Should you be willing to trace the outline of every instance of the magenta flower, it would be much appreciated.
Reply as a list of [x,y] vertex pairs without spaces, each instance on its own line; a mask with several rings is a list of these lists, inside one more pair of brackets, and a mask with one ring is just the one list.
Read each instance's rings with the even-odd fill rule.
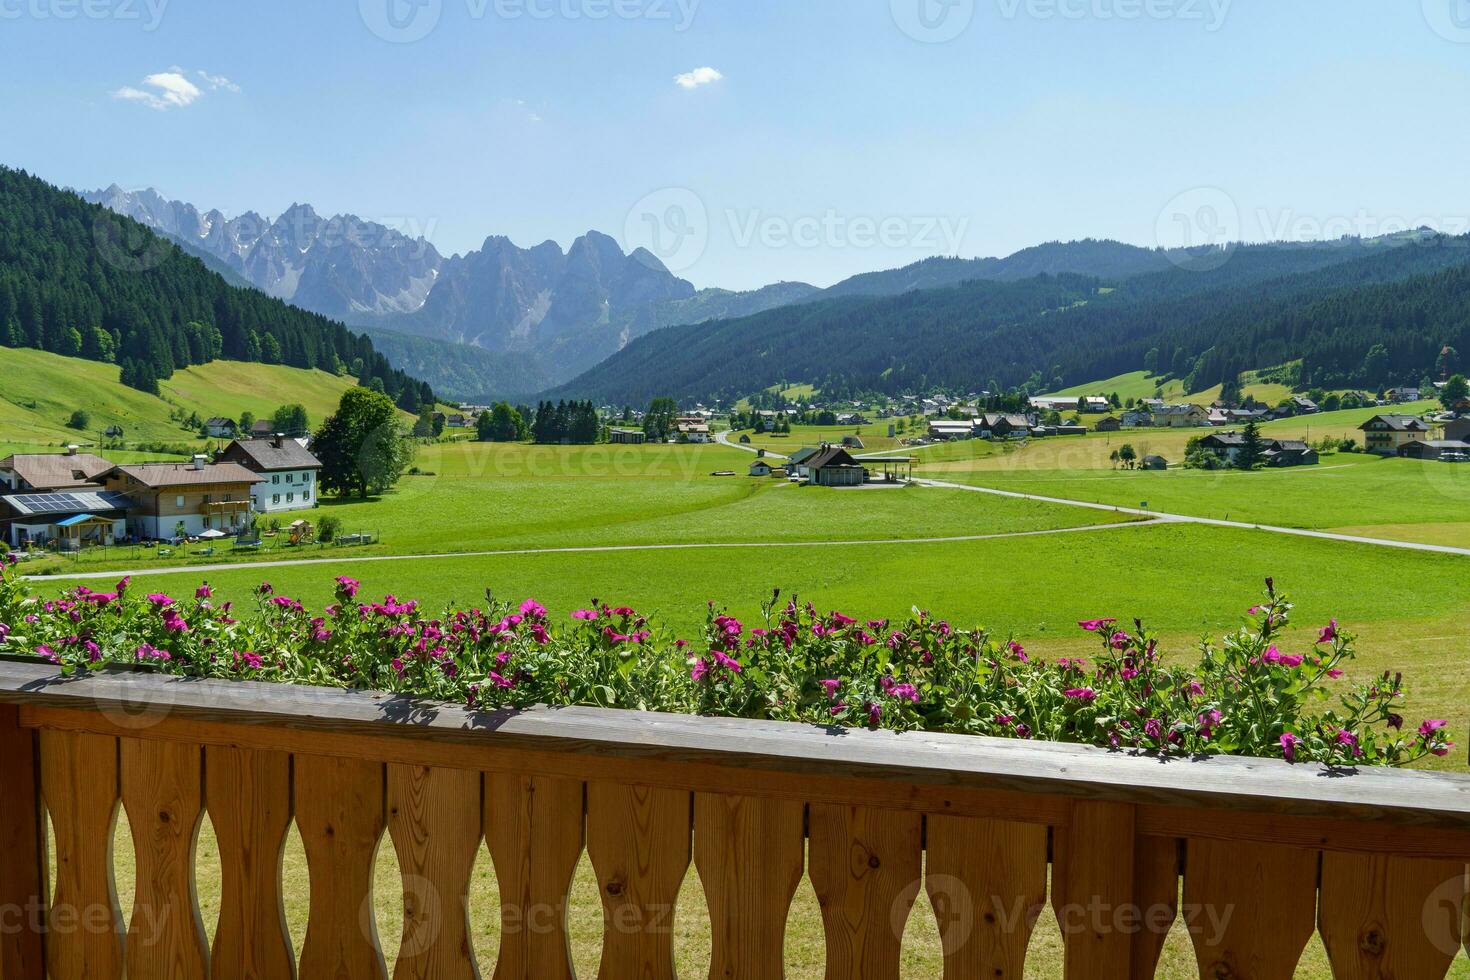
[[338,591],[345,599],[349,600],[355,597],[358,593],[360,589],[360,582],[347,576],[340,576],[335,579],[338,584]]
[[1096,619],[1094,620],[1079,621],[1078,626],[1084,630],[1090,632],[1099,632],[1109,628],[1116,623],[1116,619]]
[[1114,650],[1122,650],[1126,649],[1131,641],[1131,638],[1127,632],[1119,631],[1113,634],[1110,639],[1110,644]]
[[195,595],[196,599],[202,600],[211,598],[213,594],[212,589],[206,581],[200,585],[196,590]]
[[690,679],[696,683],[701,681],[707,676],[709,669],[708,663],[703,658],[695,661],[690,670]]
[[828,696],[829,700],[835,699],[842,683],[840,679],[827,679],[821,681],[820,684]]
[[1335,619],[1330,622],[1328,626],[1321,628],[1317,642],[1319,644],[1327,644],[1336,640],[1338,636],[1338,623]]
[[164,593],[152,593],[147,596],[147,600],[152,604],[159,607],[165,607],[174,604],[174,599]]
[[598,619],[600,614],[593,610],[582,609],[571,613],[571,618],[582,621],[592,622]]
[[538,602],[533,599],[527,599],[520,607],[520,613],[524,616],[535,619],[541,619],[546,617],[546,609]]
[[1427,739],[1433,736],[1437,732],[1448,726],[1448,722],[1444,720],[1426,720],[1420,726],[1418,733],[1421,737]]
[[1090,688],[1075,688],[1064,691],[1066,698],[1086,703],[1094,702],[1097,697],[1096,691]]
[[1285,760],[1289,762],[1294,762],[1296,757],[1296,749],[1302,743],[1302,739],[1292,733],[1288,732],[1282,734],[1279,739]]

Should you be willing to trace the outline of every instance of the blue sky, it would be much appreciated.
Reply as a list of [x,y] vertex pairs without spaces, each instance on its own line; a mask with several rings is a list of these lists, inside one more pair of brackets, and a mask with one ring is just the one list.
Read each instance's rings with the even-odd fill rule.
[[424,233],[445,253],[470,250],[495,233],[525,245],[571,239],[591,228],[655,250],[695,284],[745,288],[783,279],[825,283],[939,254],[1001,255],[1040,241],[1094,236],[1148,244],[1372,233],[1420,222],[1469,231],[1470,0],[417,0],[0,0],[0,159],[68,187],[150,186],[203,207],[277,214],[298,200]]

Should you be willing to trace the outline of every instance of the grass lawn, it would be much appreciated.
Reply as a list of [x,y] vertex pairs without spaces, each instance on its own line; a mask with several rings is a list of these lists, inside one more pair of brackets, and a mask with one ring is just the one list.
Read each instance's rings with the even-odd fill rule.
[[1332,529],[1451,545],[1465,538],[1465,525],[1470,524],[1470,467],[1402,459],[1384,459],[1364,454],[1327,454],[1317,466],[1251,472],[1183,470],[1161,472],[1098,470],[978,471],[953,475],[969,483],[1011,491],[1133,507],[1147,506],[1156,511],[1301,528]]
[[[274,365],[221,361],[180,370],[160,385],[160,396],[152,396],[120,385],[116,365],[72,358],[26,348],[0,348],[0,373],[6,380],[0,391],[0,440],[51,443],[97,441],[108,426],[121,425],[129,441],[193,442],[198,434],[183,429],[168,416],[176,406],[203,416],[221,415],[237,418],[245,409],[265,417],[282,404],[303,403],[314,425],[335,409],[342,393],[356,382],[323,372]],[[66,424],[75,409],[87,410],[92,427],[88,433],[71,430]]]
[[[318,522],[327,514],[339,518],[345,531],[371,531],[383,542],[350,554],[432,554],[509,549],[676,543],[807,541],[947,537],[1027,531],[1113,521],[1113,515],[1003,499],[959,491],[918,488],[832,490],[746,476],[752,454],[719,445],[558,447],[457,442],[429,447],[418,457],[418,466],[430,475],[406,477],[394,492],[367,502],[334,502],[299,515]],[[179,553],[161,560],[156,550],[128,547],[88,553],[81,559],[47,559],[29,567],[34,572],[146,567],[212,561],[216,563],[344,556],[337,548],[285,548],[276,537],[270,551],[235,553],[226,542],[210,560]],[[735,477],[711,477],[717,470],[735,470]]]
[[[1168,401],[1192,402],[1207,406],[1219,398],[1223,388],[1220,384],[1198,392],[1187,392],[1182,379],[1163,380],[1144,371],[1134,371],[1107,379],[1066,388],[1053,394],[1064,396],[1118,395],[1121,400],[1153,398],[1156,394]],[[1254,372],[1247,372],[1242,387],[1242,395],[1252,397],[1265,404],[1274,406],[1296,393],[1285,385],[1258,381]]]

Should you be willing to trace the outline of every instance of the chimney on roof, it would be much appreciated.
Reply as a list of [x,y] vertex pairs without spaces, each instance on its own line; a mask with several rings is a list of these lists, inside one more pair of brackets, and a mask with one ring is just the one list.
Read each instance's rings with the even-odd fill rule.
[[205,467],[207,459],[204,455],[197,454],[192,457],[191,468],[197,471],[202,471]]
[[284,448],[285,439],[286,437],[282,434],[278,433],[273,436],[272,445],[276,448]]
[[79,450],[79,446],[75,444],[69,444],[66,448],[66,455],[71,456],[75,456]]

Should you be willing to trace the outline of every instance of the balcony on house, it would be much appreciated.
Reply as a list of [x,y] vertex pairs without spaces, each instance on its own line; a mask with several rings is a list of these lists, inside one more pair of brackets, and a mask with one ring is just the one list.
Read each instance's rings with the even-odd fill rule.
[[[709,916],[687,927],[708,930],[709,977],[781,978],[789,908],[804,878],[817,896],[828,978],[897,978],[906,923],[923,891],[936,922],[945,978],[1022,977],[1036,913],[1051,916],[1061,934],[1060,970],[1066,978],[1152,978],[1171,925],[1208,911],[1212,928],[1189,928],[1200,977],[1286,979],[1316,932],[1338,977],[1444,977],[1460,949],[1470,841],[1470,777],[1377,769],[1349,773],[1249,759],[1163,761],[1084,747],[571,708],[493,714],[364,692],[195,680],[125,670],[66,680],[44,665],[0,660],[0,911],[0,978],[263,978],[571,978],[569,891],[584,852],[595,874],[602,911],[599,978],[675,977],[673,910],[696,876]],[[376,901],[398,903],[402,927],[390,962],[370,911],[379,849],[395,855],[403,888]],[[219,853],[218,915],[205,927],[196,887],[197,839],[206,815]],[[119,906],[112,832],[121,809],[131,829],[133,898],[126,921]],[[474,869],[488,858],[499,894],[498,921],[467,901]],[[282,911],[293,890],[310,894],[306,926],[293,934]],[[295,825],[307,876],[283,876],[283,848]],[[478,958],[474,936],[495,933],[494,958]]]

